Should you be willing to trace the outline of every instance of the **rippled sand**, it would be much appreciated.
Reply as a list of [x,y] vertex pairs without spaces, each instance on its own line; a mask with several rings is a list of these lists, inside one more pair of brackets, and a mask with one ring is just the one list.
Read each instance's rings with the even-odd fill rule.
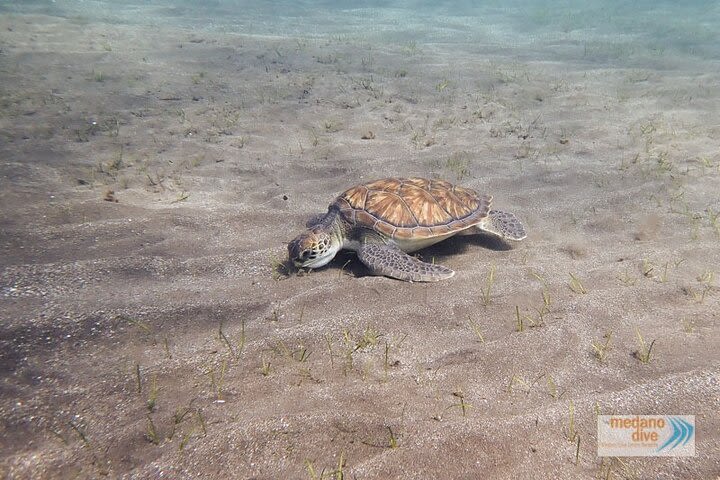
[[[109,24],[87,18],[14,13],[0,16],[0,203],[2,210],[0,277],[1,473],[8,478],[331,478],[410,478],[711,478],[720,471],[718,268],[720,264],[720,148],[720,77],[716,61],[667,53],[598,63],[582,55],[583,43],[558,46],[575,61],[488,44],[369,40],[361,35],[253,36],[194,28]],[[420,253],[457,271],[455,278],[436,284],[412,284],[369,275],[352,254],[340,255],[329,267],[303,275],[284,275],[285,244],[301,231],[308,216],[323,211],[338,193],[358,182],[391,175],[439,177],[495,196],[496,207],[515,212],[527,225],[529,237],[510,246],[486,237],[461,237]],[[698,455],[693,458],[600,459],[596,455],[596,414],[696,414]],[[591,44],[593,58],[623,55],[608,44]],[[651,346],[649,364],[639,360],[641,345]]]

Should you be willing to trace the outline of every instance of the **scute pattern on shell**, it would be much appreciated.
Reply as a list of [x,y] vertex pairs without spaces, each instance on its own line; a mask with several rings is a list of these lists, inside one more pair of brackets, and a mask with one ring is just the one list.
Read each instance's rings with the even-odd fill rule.
[[479,195],[472,190],[453,185],[446,181],[417,178],[387,178],[356,186],[341,194],[333,204],[349,223],[372,228],[388,237],[405,239],[418,238],[426,238],[455,232],[476,224],[487,216],[493,198],[489,195]]

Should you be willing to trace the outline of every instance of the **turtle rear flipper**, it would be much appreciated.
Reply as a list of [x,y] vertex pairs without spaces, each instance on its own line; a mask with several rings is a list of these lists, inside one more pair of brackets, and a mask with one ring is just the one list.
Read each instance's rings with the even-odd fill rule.
[[369,243],[361,245],[357,252],[358,257],[370,270],[374,275],[382,275],[410,282],[434,282],[452,277],[455,272],[444,266],[423,262],[405,253],[395,246],[384,244]]
[[482,231],[489,232],[504,238],[518,241],[526,238],[527,234],[522,223],[513,213],[491,210],[488,215],[477,227]]

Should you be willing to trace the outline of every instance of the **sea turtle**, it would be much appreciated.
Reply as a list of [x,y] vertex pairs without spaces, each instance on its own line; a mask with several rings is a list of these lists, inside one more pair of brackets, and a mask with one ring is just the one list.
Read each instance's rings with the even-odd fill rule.
[[446,181],[420,178],[386,178],[356,186],[344,192],[330,205],[326,214],[315,217],[306,223],[308,230],[297,237],[288,246],[289,257],[296,267],[316,269],[329,263],[341,249],[353,250],[372,273],[412,282],[426,282],[443,280],[454,276],[454,271],[444,266],[424,262],[407,254],[442,241],[452,236],[488,232],[507,239],[521,240],[527,237],[523,225],[512,213],[491,210],[492,196],[479,194],[472,190],[454,185]]

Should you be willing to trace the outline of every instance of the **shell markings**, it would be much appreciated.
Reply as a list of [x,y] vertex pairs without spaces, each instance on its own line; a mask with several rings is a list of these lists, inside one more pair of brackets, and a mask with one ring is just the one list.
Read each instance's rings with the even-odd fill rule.
[[356,186],[341,194],[333,204],[350,223],[374,229],[380,233],[393,238],[409,239],[416,238],[426,238],[461,230],[476,224],[487,216],[493,198],[488,195],[479,195],[474,191],[439,180],[390,178]]

